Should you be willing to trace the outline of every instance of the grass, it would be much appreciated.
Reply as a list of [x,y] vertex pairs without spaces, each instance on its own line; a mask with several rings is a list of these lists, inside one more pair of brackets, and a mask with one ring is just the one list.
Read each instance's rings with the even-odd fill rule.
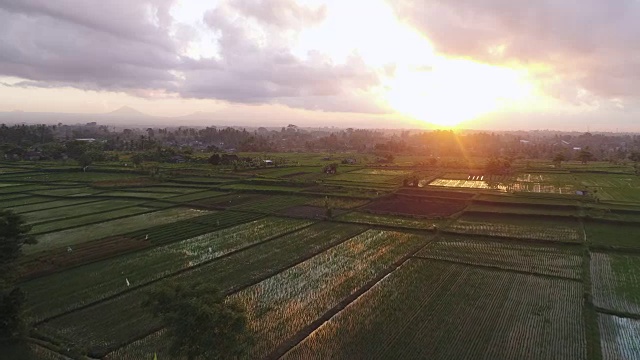
[[594,305],[603,308],[620,312],[640,315],[640,257],[633,255],[610,254],[600,253],[592,253],[591,262],[591,268],[592,288]]
[[515,203],[505,202],[494,202],[474,201],[470,206],[466,208],[466,212],[475,212],[498,213],[496,214],[507,213],[525,215],[538,215],[560,217],[574,217],[578,216],[578,207],[534,204]]
[[482,213],[472,213],[470,214],[464,214],[457,220],[449,224],[445,229],[445,231],[454,233],[524,239],[578,243],[583,241],[583,235],[577,220],[569,218],[562,219],[537,218],[529,216]]
[[369,200],[349,198],[331,197],[319,197],[306,202],[305,205],[315,206],[320,207],[329,207],[333,209],[350,209],[361,206],[367,204]]
[[402,180],[396,175],[389,176],[389,175],[366,174],[362,173],[344,173],[333,176],[326,180],[332,182],[343,182],[366,183],[378,184],[391,185],[398,185],[402,183]]
[[184,203],[191,202],[197,200],[205,199],[223,195],[228,194],[225,192],[210,190],[206,190],[204,191],[200,191],[188,194],[173,196],[167,199],[168,200],[174,202],[179,202]]
[[171,193],[161,192],[157,193],[153,192],[135,191],[125,191],[119,190],[121,191],[109,191],[101,193],[100,192],[100,196],[113,197],[131,197],[147,199],[156,199],[171,198],[169,197],[180,195],[180,193]]
[[89,214],[93,214],[128,207],[140,204],[140,201],[122,200],[104,200],[81,204],[37,211],[33,211],[23,215],[29,223],[33,224],[60,219],[77,217]]
[[584,226],[589,244],[599,247],[610,248],[623,248],[640,249],[640,224],[636,224],[630,223],[626,224],[622,223],[610,223],[594,221],[585,221]]
[[308,221],[274,218],[265,218],[214,232],[208,233],[164,246],[120,256],[116,258],[100,261],[27,282],[21,287],[30,294],[27,306],[34,322],[99,300],[126,290],[126,279],[134,286],[139,286],[185,269],[193,267],[265,240],[300,228],[312,223]]
[[248,190],[259,191],[290,192],[299,192],[305,189],[301,187],[295,187],[283,185],[273,185],[253,184],[249,184],[239,183],[237,184],[225,185],[220,188],[227,190]]
[[3,177],[3,180],[12,181],[34,181],[46,183],[50,183],[60,181],[70,181],[78,183],[88,183],[100,181],[115,181],[123,179],[127,179],[140,177],[140,174],[115,173],[101,172],[83,172],[78,169],[78,171],[54,172],[43,172],[23,174],[16,174],[15,176]]
[[640,331],[640,320],[625,318],[604,314],[598,314],[598,322],[601,336],[602,356],[602,360],[635,359],[640,358],[640,348],[637,341]]
[[[82,199],[73,199],[55,200],[43,202],[38,201],[31,203],[9,207],[12,211],[19,213],[25,213],[44,210],[52,210],[56,208],[60,208],[70,206],[75,206],[77,205],[95,202],[98,199],[84,198]],[[38,200],[38,197],[33,198]]]
[[208,213],[204,211],[180,208],[173,208],[135,216],[114,220],[104,222],[46,234],[38,237],[38,244],[25,247],[24,252],[27,255],[50,249],[72,246],[78,243],[86,242],[112,236],[118,235],[137,230],[150,228],[156,225],[173,222],[202,215]]
[[435,226],[440,225],[445,221],[433,219],[417,219],[406,217],[387,215],[378,215],[361,212],[352,212],[336,218],[341,221],[343,221],[364,224],[375,225],[379,225],[393,227],[417,229],[431,229]]
[[418,256],[438,260],[443,260],[472,265],[497,268],[580,280],[582,276],[582,253],[574,247],[558,247],[543,245],[527,245],[493,241],[491,238],[468,238],[463,236],[447,235],[436,241],[431,243],[416,255]]
[[243,305],[249,318],[249,328],[255,340],[248,354],[248,358],[261,358],[273,351],[281,341],[289,338],[336,305],[345,298],[374,278],[394,262],[412,250],[424,245],[427,239],[414,235],[376,230],[370,230],[349,240],[300,264],[246,289],[230,297],[230,301],[237,301]]
[[43,223],[34,225],[31,231],[32,234],[36,235],[40,235],[80,226],[99,223],[114,219],[127,217],[140,214],[152,212],[154,209],[138,206],[132,206],[124,208],[118,209],[105,212],[76,217]]
[[[205,280],[228,292],[267,278],[318,252],[331,247],[363,231],[361,227],[345,225],[328,227],[324,224],[318,224],[299,231],[220,259],[179,275],[173,281],[187,282],[197,280]],[[37,328],[44,333],[61,341],[72,341],[81,346],[89,347],[94,357],[101,357],[140,336],[152,334],[157,328],[157,322],[146,312],[140,309],[145,297],[145,289],[140,289],[125,293],[115,298],[55,319],[41,325]]]
[[467,266],[422,260],[410,260],[320,327],[285,355],[282,359],[334,358],[463,359],[477,358],[494,359],[545,359],[556,358],[577,359],[586,357],[586,342],[582,320],[582,287],[580,283],[501,271],[489,271]]

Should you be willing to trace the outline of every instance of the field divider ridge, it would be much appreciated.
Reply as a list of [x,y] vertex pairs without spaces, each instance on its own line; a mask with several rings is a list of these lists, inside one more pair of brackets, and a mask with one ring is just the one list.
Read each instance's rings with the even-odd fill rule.
[[360,297],[366,293],[377,284],[400,267],[417,253],[436,240],[436,236],[428,239],[426,243],[416,249],[409,252],[404,256],[389,266],[374,278],[345,298],[314,321],[303,328],[287,340],[283,341],[280,345],[269,354],[262,359],[265,360],[275,360],[279,359],[296,346],[325,323],[331,319]]
[[[242,286],[229,289],[222,294],[226,297],[257,284],[267,279],[296,266],[324,252],[366,232],[372,228],[361,225],[363,230],[343,238],[319,249],[310,254],[303,257],[283,268],[270,271],[250,282]],[[146,333],[122,344],[116,348],[108,350],[107,355],[134,342],[164,329],[165,327],[161,326],[151,331]],[[321,222],[316,222],[307,226],[288,232],[288,233],[276,236],[272,239],[261,242],[264,243],[309,227]],[[242,250],[252,247],[259,244],[255,244]],[[217,260],[220,258],[216,258],[211,261]],[[174,274],[169,275],[173,276]]]
[[[65,312],[48,317],[33,323],[33,327],[45,322],[50,321],[63,316],[112,299],[124,294],[131,292],[158,282],[196,269],[203,266],[246,250],[290,234],[304,229],[318,223],[316,222],[284,233],[273,236],[261,241],[233,251],[190,267],[182,269],[146,283],[132,286],[120,292],[92,302],[85,304],[76,308],[65,311]],[[175,242],[162,244],[158,246],[146,248],[129,252],[127,254],[138,252],[176,243],[185,240],[180,240]],[[242,225],[240,224],[233,224],[228,226],[218,228],[216,231],[221,230],[235,226]],[[262,218],[258,218],[256,219],[250,220],[242,224],[260,219]],[[116,257],[124,254],[120,254],[113,256]],[[104,259],[93,261],[96,262],[104,260]],[[87,263],[78,266],[86,265],[91,263]]]
[[582,283],[582,279],[578,279],[569,277],[553,275],[530,272],[522,270],[504,268],[499,266],[489,265],[473,264],[465,262],[445,259],[441,259],[424,256],[417,255],[412,257],[415,259],[440,262],[451,264],[455,264],[470,267],[480,268],[484,268],[490,270],[512,273],[524,275],[529,275],[547,278],[557,279],[578,282]]

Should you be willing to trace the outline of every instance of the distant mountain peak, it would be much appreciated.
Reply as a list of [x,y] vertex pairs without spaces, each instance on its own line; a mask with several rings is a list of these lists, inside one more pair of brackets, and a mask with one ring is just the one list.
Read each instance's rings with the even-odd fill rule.
[[130,116],[149,116],[129,106],[123,106],[118,109],[111,112],[107,113],[107,115]]

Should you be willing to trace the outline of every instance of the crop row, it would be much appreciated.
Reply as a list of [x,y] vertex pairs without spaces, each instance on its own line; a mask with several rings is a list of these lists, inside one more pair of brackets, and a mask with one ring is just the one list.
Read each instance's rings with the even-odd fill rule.
[[[171,281],[187,282],[204,280],[215,285],[225,293],[229,293],[262,280],[362,232],[364,228],[348,225],[340,225],[328,226],[322,222],[295,232],[215,260],[204,265],[159,282],[161,284]],[[38,328],[49,336],[63,341],[71,341],[90,350],[94,357],[100,357],[142,336],[151,334],[156,329],[158,324],[141,306],[146,297],[146,291],[156,285],[152,285],[124,293],[116,297],[70,313],[41,324]],[[143,347],[147,342],[138,342]],[[149,344],[153,348],[158,346],[154,344]]]
[[103,222],[115,219],[128,217],[146,213],[150,213],[157,210],[140,206],[129,206],[131,207],[122,208],[100,213],[84,213],[88,215],[68,218],[62,218],[54,221],[33,225],[31,233],[36,235],[40,234],[49,233],[80,226]]
[[98,213],[120,209],[141,204],[139,201],[121,200],[104,200],[72,206],[68,206],[52,209],[46,209],[38,211],[35,211],[24,214],[25,219],[30,223],[34,224],[62,219],[75,217]]
[[204,211],[205,215],[188,218],[184,220],[175,222],[162,224],[151,228],[138,230],[127,234],[127,237],[140,240],[144,239],[149,241],[154,244],[163,244],[186,239],[207,233],[219,229],[257,219],[261,215],[233,212],[229,211],[215,212],[210,212]]
[[339,220],[342,221],[373,225],[380,225],[384,226],[397,227],[421,229],[428,229],[433,228],[433,226],[441,223],[441,221],[430,219],[423,219],[406,217],[387,215],[378,215],[361,212],[352,212],[339,217]]
[[126,290],[130,286],[139,286],[182,270],[198,265],[229,253],[276,236],[295,230],[311,223],[306,221],[274,218],[266,218],[195,237],[168,245],[133,253],[71,269],[66,271],[30,281],[22,286],[29,294],[28,307],[35,322],[100,300]]
[[248,358],[262,358],[274,350],[277,345],[286,340],[334,306],[410,251],[425,244],[426,239],[416,235],[376,230],[370,230],[281,273],[244,290],[230,297],[228,301],[236,301],[243,305],[249,317],[249,328],[256,340],[248,354]]
[[636,223],[610,223],[595,221],[585,221],[584,226],[587,238],[590,244],[605,247],[619,247],[640,249],[640,225]]
[[298,196],[270,196],[267,200],[245,204],[234,207],[236,209],[247,211],[253,211],[263,213],[273,213],[286,208],[293,206],[300,205],[308,201],[308,197]]
[[96,224],[92,224],[66,230],[45,234],[38,237],[38,244],[29,246],[24,248],[25,254],[30,254],[45,250],[70,246],[80,243],[123,234],[133,231],[150,228],[156,225],[169,223],[200,216],[208,212],[199,210],[180,208],[172,208],[115,220],[106,221]]
[[200,191],[193,193],[176,196],[166,199],[173,202],[179,202],[184,203],[197,200],[209,198],[219,196],[227,193],[223,192],[212,190],[205,191]]
[[608,360],[631,359],[640,359],[640,345],[638,341],[640,337],[640,320],[617,317],[612,315],[598,314],[598,320],[600,333],[602,353],[602,360]]
[[[278,345],[292,336],[303,327],[310,323],[405,254],[418,246],[423,245],[425,239],[418,236],[394,232],[370,230],[308,260],[229,297],[228,301],[240,302],[246,310],[249,320],[249,328],[254,339],[248,354],[248,358],[263,358]],[[113,354],[113,358],[132,359],[152,351],[165,355],[167,341],[162,336],[162,332],[158,332]]]
[[500,271],[488,271],[463,265],[446,264],[424,260],[410,260],[323,325],[285,355],[284,359],[334,358],[467,359],[577,359],[586,357],[586,341],[582,317],[582,285],[577,282],[544,278]]
[[349,209],[361,206],[369,202],[369,200],[349,198],[331,197],[318,197],[308,201],[304,204],[307,205],[321,207],[329,207],[333,209]]
[[326,181],[337,182],[343,181],[347,182],[362,183],[385,184],[397,184],[401,182],[399,179],[398,175],[379,175],[373,174],[351,173],[344,173],[330,178]]
[[580,254],[573,250],[556,248],[558,247],[516,244],[501,242],[493,242],[488,239],[476,240],[469,240],[459,236],[449,236],[439,241],[431,243],[417,254],[417,256],[439,260],[443,260],[475,265],[495,267],[506,269],[568,278],[577,279],[582,279],[582,258]]
[[44,202],[38,201],[36,200],[41,198],[35,195],[34,202],[26,203],[23,205],[12,206],[6,205],[8,209],[9,208],[15,212],[20,213],[28,213],[28,212],[59,208],[70,206],[75,206],[86,203],[96,202],[98,199],[90,199],[86,198],[80,199],[69,199],[48,201]]
[[455,233],[481,235],[490,236],[505,237],[521,239],[529,239],[551,241],[574,242],[581,242],[582,236],[578,227],[574,224],[568,223],[565,225],[554,222],[545,223],[541,222],[532,222],[531,224],[521,223],[513,223],[501,222],[500,219],[479,221],[474,219],[468,220],[463,217],[447,226],[446,230]]
[[631,313],[640,314],[640,257],[631,255],[594,253],[591,254],[591,272],[593,299],[595,305],[607,309]]

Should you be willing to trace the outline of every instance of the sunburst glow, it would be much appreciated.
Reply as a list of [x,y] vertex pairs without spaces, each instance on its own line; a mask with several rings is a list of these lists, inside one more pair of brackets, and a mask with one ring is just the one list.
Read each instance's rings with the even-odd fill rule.
[[431,68],[420,71],[409,69],[400,70],[387,82],[386,100],[391,107],[401,113],[412,118],[443,127],[454,127],[462,123],[476,118],[492,111],[498,110],[515,102],[522,102],[532,95],[532,86],[526,79],[526,75],[511,69],[480,64],[465,60],[440,59]]

